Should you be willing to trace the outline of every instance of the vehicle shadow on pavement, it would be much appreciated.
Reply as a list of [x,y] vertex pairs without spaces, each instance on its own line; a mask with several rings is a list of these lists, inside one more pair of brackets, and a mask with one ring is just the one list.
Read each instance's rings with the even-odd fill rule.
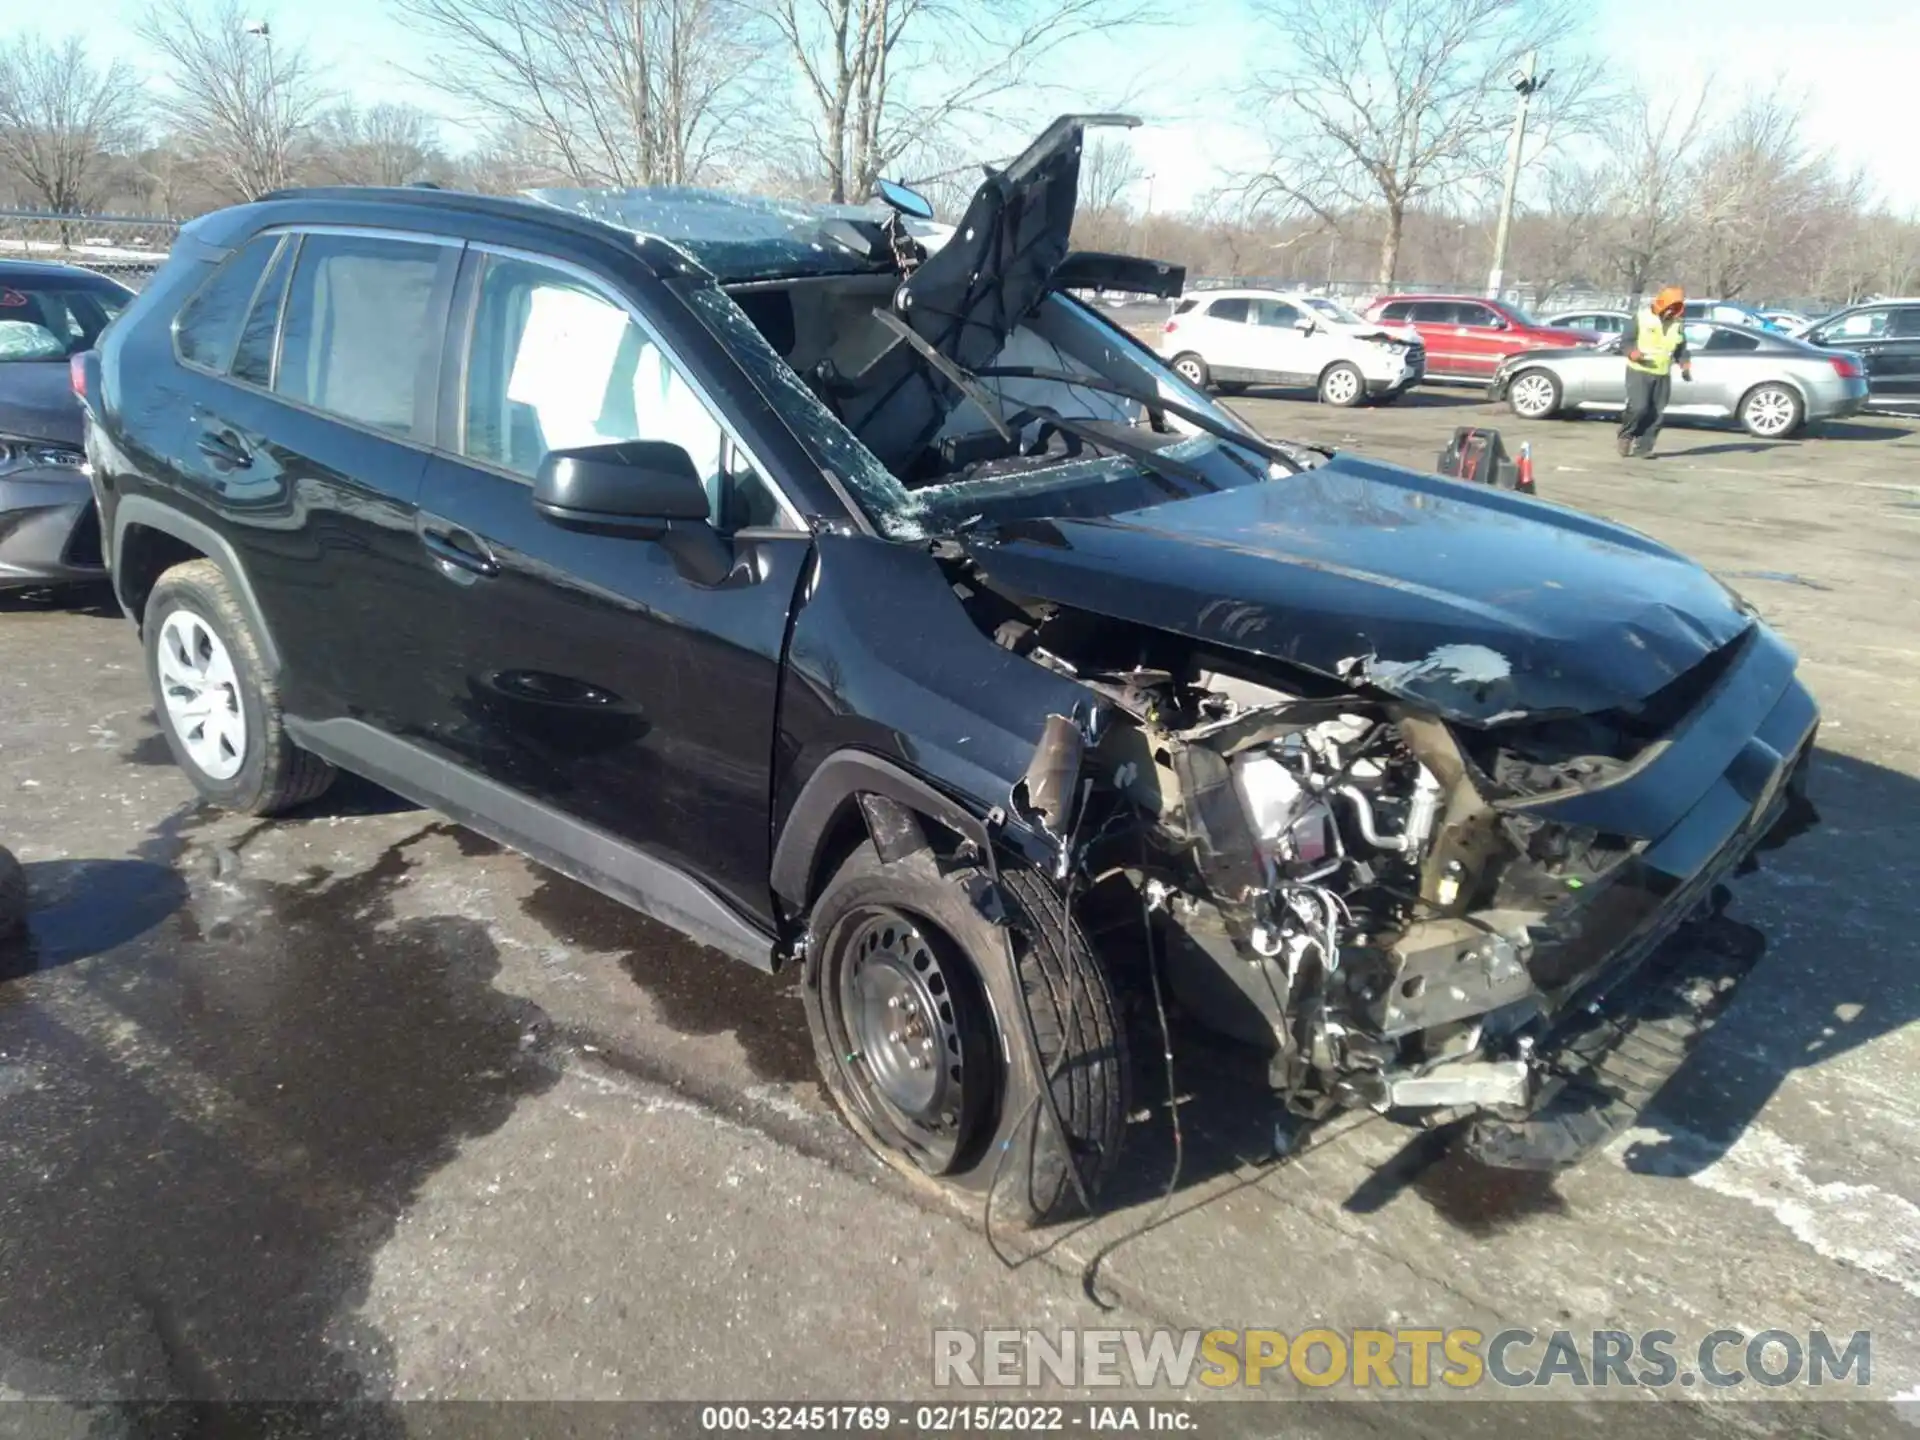
[[1742,885],[1732,910],[1768,936],[1768,951],[1741,988],[1723,1024],[1662,1090],[1641,1123],[1659,1137],[1629,1144],[1623,1158],[1628,1170],[1651,1175],[1690,1176],[1710,1167],[1734,1145],[1794,1071],[1820,1066],[1920,1019],[1920,944],[1911,925],[1920,897],[1910,860],[1920,842],[1920,781],[1902,773],[1823,749],[1817,753],[1809,790],[1822,822],[1784,848],[1761,855],[1761,871]]
[[0,983],[107,952],[150,930],[182,907],[187,897],[187,885],[173,868],[141,859],[67,859],[23,864],[29,894],[26,933],[0,941]]
[[[540,1010],[494,987],[500,957],[483,922],[463,916],[397,913],[395,901],[437,827],[424,824],[354,872],[311,866],[286,882],[257,876],[249,852],[269,823],[237,835],[198,807],[185,807],[153,830],[133,865],[178,873],[188,894],[148,903],[178,907],[128,943],[0,987],[0,1086],[15,1102],[0,1109],[0,1386],[103,1403],[89,1434],[203,1434],[206,1417],[177,1402],[223,1400],[350,1401],[389,1393],[395,1364],[387,1339],[358,1316],[383,1247],[423,1184],[471,1139],[499,1128],[523,1099],[546,1090],[560,1073]],[[400,1416],[347,1407],[299,1415],[300,1434],[401,1434]]]
[[[1779,850],[1762,853],[1759,874],[1742,883],[1727,914],[1755,928],[1767,941],[1766,951],[1738,988],[1722,1020],[1656,1095],[1620,1156],[1626,1170],[1650,1176],[1684,1178],[1709,1168],[1735,1145],[1794,1071],[1820,1065],[1920,1019],[1920,945],[1910,928],[1917,885],[1905,867],[1920,836],[1920,782],[1904,774],[1821,749],[1817,754],[1809,788],[1822,822]],[[1356,1189],[1343,1206],[1352,1213],[1375,1213],[1409,1188],[1457,1228],[1483,1237],[1537,1214],[1566,1210],[1551,1173],[1503,1170],[1480,1163],[1455,1145],[1464,1124],[1418,1134]]]

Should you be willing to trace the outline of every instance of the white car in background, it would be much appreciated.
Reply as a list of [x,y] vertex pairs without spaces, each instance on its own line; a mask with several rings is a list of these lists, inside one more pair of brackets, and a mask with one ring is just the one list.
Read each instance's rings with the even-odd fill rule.
[[1423,345],[1415,333],[1366,321],[1327,297],[1257,289],[1203,291],[1184,298],[1164,326],[1158,349],[1171,366],[1197,388],[1230,390],[1255,385],[1313,389],[1323,403],[1341,406],[1394,399],[1424,378],[1426,359]]

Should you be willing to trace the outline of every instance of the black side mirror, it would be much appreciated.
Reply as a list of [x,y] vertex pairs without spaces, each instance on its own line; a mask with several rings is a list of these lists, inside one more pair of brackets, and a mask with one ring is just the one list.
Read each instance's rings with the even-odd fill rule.
[[657,538],[671,521],[705,521],[709,513],[709,498],[696,468],[685,448],[666,442],[626,441],[547,452],[534,483],[533,504],[541,515],[564,528],[645,538]]
[[590,533],[660,541],[682,575],[701,586],[718,586],[733,571],[734,547],[710,526],[708,495],[692,459],[684,448],[667,442],[628,441],[547,452],[533,483],[533,505],[540,515],[563,528]]

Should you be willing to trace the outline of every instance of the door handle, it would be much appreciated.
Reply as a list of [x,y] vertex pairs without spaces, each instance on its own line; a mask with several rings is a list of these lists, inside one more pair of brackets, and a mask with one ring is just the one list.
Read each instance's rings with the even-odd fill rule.
[[500,572],[501,566],[491,550],[483,540],[466,530],[440,522],[430,522],[423,525],[419,533],[422,545],[437,561],[475,575],[493,577]]
[[201,454],[219,466],[230,468],[246,468],[253,463],[253,452],[232,430],[209,431],[200,432],[195,445]]

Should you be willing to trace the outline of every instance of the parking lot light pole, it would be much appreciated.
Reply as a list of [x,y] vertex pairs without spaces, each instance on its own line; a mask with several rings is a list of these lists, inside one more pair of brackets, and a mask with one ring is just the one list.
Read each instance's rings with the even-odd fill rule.
[[264,19],[250,19],[243,22],[243,30],[246,35],[259,38],[263,46],[266,69],[265,88],[266,119],[269,130],[269,143],[273,151],[274,185],[285,184],[285,177],[282,173],[283,161],[279,152],[276,84],[270,23]]
[[1486,293],[1489,298],[1498,298],[1503,288],[1505,262],[1516,190],[1520,171],[1528,113],[1532,97],[1546,86],[1550,73],[1536,76],[1538,51],[1528,52],[1523,69],[1515,72],[1510,78],[1518,96],[1502,199],[1496,230],[1494,258],[1488,279]]

